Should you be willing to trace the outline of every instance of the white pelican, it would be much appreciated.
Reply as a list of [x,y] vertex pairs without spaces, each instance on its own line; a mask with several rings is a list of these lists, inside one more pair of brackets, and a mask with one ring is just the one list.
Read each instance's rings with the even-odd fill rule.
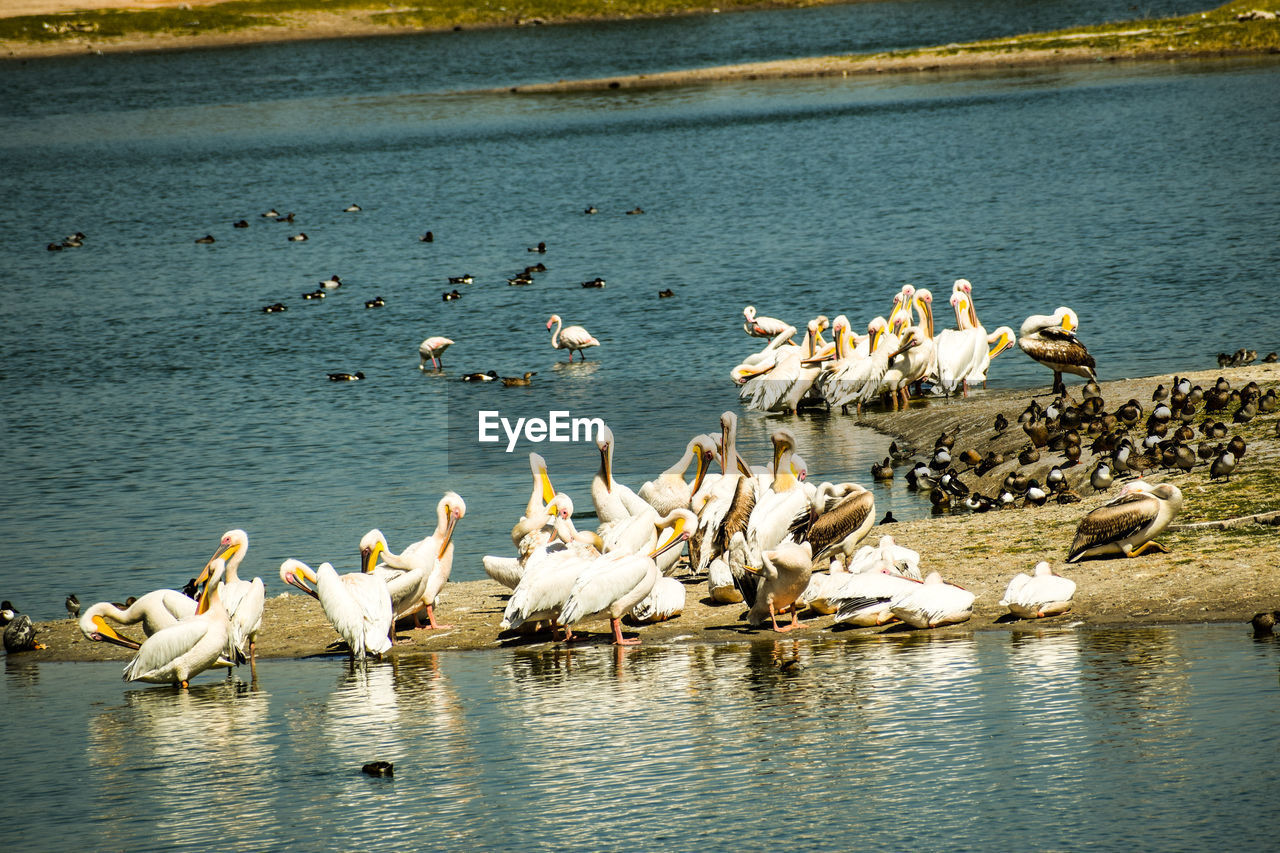
[[658,577],[650,593],[632,608],[631,616],[638,621],[651,623],[669,620],[681,614],[686,600],[686,591],[683,583],[671,577]]
[[545,327],[550,330],[554,324],[555,328],[552,334],[551,344],[554,349],[569,349],[569,361],[573,361],[573,353],[576,349],[585,361],[585,348],[597,346],[601,343],[583,327],[575,325],[561,329],[562,321],[558,314],[552,314]]
[[[340,576],[330,562],[324,562],[314,571],[303,562],[290,558],[281,563],[280,571],[281,579],[318,599],[325,615],[340,636],[347,642],[353,660],[365,660],[366,652],[380,656],[391,648],[392,604],[385,582],[374,575],[362,572],[346,573]],[[314,590],[306,585],[308,581],[315,584]]]
[[818,378],[823,369],[816,363],[818,349],[825,346],[820,333],[830,325],[827,316],[820,315],[808,323],[805,337],[799,347],[789,347],[778,350],[777,360],[769,370],[758,372],[743,384],[738,396],[750,409],[761,411],[775,411],[794,412],[799,403]]
[[798,330],[792,326],[788,326],[780,332],[761,350],[748,356],[731,371],[731,379],[740,386],[754,376],[772,369],[782,355],[791,348],[797,346],[792,339]]
[[640,644],[639,638],[624,639],[621,632],[620,618],[651,593],[660,573],[655,559],[663,552],[689,539],[687,527],[692,514],[687,511],[678,510],[670,526],[673,532],[663,545],[648,554],[627,554],[616,552],[603,555],[587,566],[577,578],[558,616],[559,623],[568,631],[577,623],[596,614],[608,614],[616,646]]
[[[652,506],[661,515],[665,515],[678,508],[689,508],[693,493],[699,489],[716,454],[714,439],[711,435],[701,434],[690,440],[682,457],[654,480],[644,483],[638,491],[638,496]],[[684,476],[691,462],[696,464],[694,479],[692,484],[685,482]]]
[[532,491],[523,515],[511,531],[512,542],[517,551],[517,557],[506,557],[487,555],[482,557],[483,567],[490,578],[513,590],[523,573],[525,560],[539,541],[549,542],[553,531],[551,524],[556,512],[554,504],[555,493],[548,476],[545,460],[538,453],[530,453],[529,459],[533,482]]
[[1172,522],[1182,508],[1183,495],[1177,487],[1168,483],[1152,486],[1144,481],[1138,480],[1127,484],[1116,498],[1089,513],[1080,521],[1066,561],[1072,564],[1084,558],[1117,555],[1135,557],[1152,550],[1167,552],[1166,548],[1153,540]]
[[721,447],[720,460],[723,473],[709,493],[698,513],[698,529],[690,543],[691,567],[696,575],[707,570],[712,560],[726,552],[735,533],[745,534],[749,517],[758,496],[759,484],[755,477],[744,475],[739,468],[741,462],[736,451],[736,437],[737,417],[733,411],[725,411],[721,417]]
[[910,396],[910,386],[931,375],[936,369],[936,348],[932,310],[932,292],[922,288],[915,291],[910,304],[920,313],[919,321],[914,325],[909,325],[900,337],[898,356],[893,359],[885,377],[889,392],[894,395],[893,407],[907,408]]
[[[754,627],[763,626],[766,616],[775,632],[787,632],[799,626],[797,601],[808,586],[812,568],[812,549],[808,543],[798,544],[789,541],[781,544],[775,549],[762,552],[763,569],[748,569],[760,575],[757,586],[753,589],[749,583],[743,587],[744,599],[752,605],[748,615],[748,624]],[[792,622],[785,628],[777,625],[776,616],[789,610],[792,615]]]
[[748,305],[743,309],[744,323],[744,331],[753,337],[770,338],[775,338],[785,330],[789,330],[788,337],[795,334],[796,328],[778,319],[770,317],[757,316],[755,306]]
[[878,571],[903,576],[919,582],[922,578],[919,569],[919,553],[911,549],[897,544],[895,538],[889,535],[882,535],[877,545],[860,548],[847,566],[848,571],[853,573]]
[[226,567],[221,558],[214,558],[211,562],[211,579],[206,587],[196,614],[158,631],[141,644],[136,655],[124,669],[123,680],[174,684],[186,689],[191,678],[218,663],[223,654],[230,650],[230,628],[227,611],[223,605],[220,581]]
[[759,494],[748,518],[744,550],[730,549],[730,567],[736,576],[746,567],[742,563],[755,567],[759,566],[762,551],[775,548],[790,532],[801,517],[809,518],[809,497],[792,472],[790,462],[795,446],[795,438],[789,430],[781,429],[772,433],[771,439],[774,449],[772,468],[779,472],[770,486]]
[[106,620],[122,625],[133,625],[141,622],[145,636],[151,636],[160,630],[196,614],[197,602],[183,593],[169,589],[158,589],[143,595],[123,610],[111,602],[100,602],[92,605],[81,614],[78,624],[83,635],[90,640],[108,642],[135,650],[139,648],[139,643],[121,635]]
[[221,599],[229,618],[232,647],[253,664],[257,634],[261,627],[265,600],[265,588],[260,576],[250,581],[241,580],[238,576],[238,569],[247,554],[248,546],[247,533],[239,528],[225,532],[213,556],[197,579],[197,583],[212,582],[212,561],[220,559],[225,561],[225,574],[221,582],[223,589]]
[[867,328],[870,336],[869,352],[866,358],[856,358],[844,369],[831,376],[823,388],[829,406],[838,406],[847,414],[847,405],[853,402],[859,415],[863,404],[873,399],[879,392],[884,375],[888,368],[889,354],[898,348],[898,339],[888,328],[887,320],[878,316],[870,321]]
[[432,362],[434,369],[438,370],[442,368],[442,356],[444,351],[455,342],[443,336],[432,336],[424,340],[419,346],[420,364],[420,370],[425,370],[428,359]]
[[[403,615],[414,614],[416,627],[428,627],[432,629],[450,628],[452,625],[441,625],[436,622],[434,610],[438,602],[439,593],[450,576],[454,552],[452,537],[457,522],[466,514],[465,502],[456,492],[448,491],[437,504],[437,527],[431,536],[406,548],[400,556],[403,561],[416,562],[420,559],[429,562],[431,567],[420,590],[418,605],[406,611]],[[425,609],[428,619],[428,626],[422,626],[420,614]]]
[[950,301],[956,320],[956,329],[943,329],[936,337],[936,370],[934,375],[938,392],[949,396],[959,389],[966,394],[968,390],[967,376],[980,368],[983,358],[987,353],[986,333],[973,325],[970,315],[969,299],[963,290],[953,291]]
[[739,589],[729,565],[724,556],[718,556],[707,565],[708,593],[714,603],[722,604],[735,603],[743,601],[743,594]]
[[1053,315],[1032,315],[1023,322],[1019,332],[1018,345],[1031,358],[1051,369],[1054,373],[1053,393],[1062,394],[1066,392],[1061,373],[1068,372],[1092,380],[1096,379],[1096,362],[1073,331],[1079,326],[1075,312],[1064,306],[1057,309]]
[[877,569],[844,575],[846,579],[842,585],[828,592],[828,601],[835,609],[836,621],[859,627],[873,627],[886,624],[895,620],[892,608],[895,602],[913,593],[922,586],[921,582],[903,576]]
[[1016,335],[1010,326],[999,326],[987,336],[987,346],[978,365],[966,378],[970,384],[982,383],[985,387],[990,362],[998,355],[1014,346],[1016,342]]
[[794,541],[810,543],[814,552],[813,557],[814,563],[823,563],[834,557],[839,559],[845,568],[849,568],[850,558],[875,523],[874,497],[871,492],[854,483],[833,484],[823,483],[811,501],[807,517],[797,518],[791,528],[791,536]]
[[601,465],[591,484],[591,493],[600,526],[598,533],[603,537],[609,526],[625,520],[634,514],[651,510],[650,505],[629,488],[613,479],[612,473],[615,439],[611,429],[607,425],[601,427],[598,433],[596,443],[601,456]]
[[[549,621],[554,626],[579,574],[597,557],[575,549],[562,549],[550,551],[545,543],[537,547],[526,563],[525,572],[509,598],[499,626],[502,631],[519,628],[526,623]],[[572,632],[566,627],[565,640],[572,638]]]
[[1042,561],[1035,566],[1032,576],[1019,572],[1011,580],[999,605],[1008,607],[1014,615],[1024,618],[1039,618],[1059,615],[1068,611],[1076,589],[1076,583],[1072,580],[1053,573],[1048,562]]
[[917,628],[930,628],[967,621],[972,615],[972,607],[975,595],[957,586],[944,582],[938,572],[934,571],[927,576],[924,581],[908,594],[891,602],[891,612],[905,623]]

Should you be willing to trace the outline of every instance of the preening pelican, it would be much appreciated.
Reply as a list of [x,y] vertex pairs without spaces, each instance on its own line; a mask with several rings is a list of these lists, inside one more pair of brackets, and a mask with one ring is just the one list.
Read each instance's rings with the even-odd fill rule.
[[250,581],[241,580],[238,576],[238,569],[247,554],[248,546],[247,532],[240,529],[232,529],[224,534],[215,553],[198,578],[196,583],[211,582],[213,562],[220,559],[225,562],[225,573],[221,582],[223,587],[221,599],[229,618],[232,648],[253,662],[256,644],[256,637],[262,622],[265,599],[265,588],[260,576]]
[[818,350],[825,345],[820,334],[830,325],[827,316],[820,315],[809,322],[805,337],[799,347],[787,347],[778,350],[776,359],[771,368],[759,371],[743,384],[739,396],[750,409],[761,411],[776,411],[793,412],[820,375],[822,368],[816,363]]
[[771,370],[786,351],[796,346],[792,339],[797,331],[795,327],[788,326],[780,332],[761,350],[748,356],[732,370],[730,375],[735,384],[741,385],[754,376]]
[[972,615],[972,607],[975,597],[973,593],[943,581],[940,574],[936,571],[930,573],[923,582],[908,594],[891,602],[891,612],[905,623],[917,628],[930,628],[967,621]]
[[659,575],[656,559],[661,553],[689,539],[687,527],[692,519],[692,512],[677,510],[670,525],[672,533],[661,547],[647,554],[627,554],[616,552],[603,555],[587,566],[577,578],[557,619],[567,632],[575,624],[595,614],[607,614],[610,620],[615,645],[637,645],[641,640],[622,638],[620,618],[651,593]]
[[915,291],[910,304],[919,312],[919,322],[907,327],[900,337],[897,357],[892,359],[884,379],[888,391],[893,397],[893,407],[907,407],[910,397],[910,386],[933,374],[936,369],[936,346],[932,310],[932,292],[922,288]]
[[442,368],[442,356],[444,351],[455,342],[443,336],[432,336],[424,340],[419,346],[420,364],[420,369],[425,371],[427,360],[431,361],[434,369],[438,370]]
[[775,338],[784,331],[788,331],[787,337],[794,335],[796,331],[795,327],[789,325],[778,319],[770,317],[757,316],[755,306],[748,305],[743,309],[744,323],[744,331],[753,337],[770,338]]
[[1085,558],[1115,555],[1134,557],[1152,550],[1167,552],[1167,548],[1153,541],[1181,511],[1184,496],[1177,487],[1168,483],[1152,486],[1144,481],[1138,480],[1127,484],[1116,498],[1087,514],[1080,522],[1066,562],[1073,563]]
[[838,371],[829,378],[824,387],[824,393],[830,406],[838,406],[847,413],[847,405],[853,402],[859,415],[863,404],[875,398],[879,391],[888,365],[889,355],[898,348],[898,338],[889,330],[887,320],[878,316],[870,321],[867,328],[870,339],[868,355],[864,358],[854,358],[845,369]]
[[1016,336],[1010,326],[999,326],[987,336],[987,347],[978,365],[966,378],[971,385],[980,382],[985,386],[989,365],[994,358],[1016,344]]
[[139,648],[139,643],[120,634],[106,619],[121,625],[133,625],[141,622],[144,633],[148,637],[159,631],[195,614],[197,607],[196,601],[180,592],[169,589],[158,589],[144,595],[122,610],[111,602],[100,602],[92,605],[81,614],[78,624],[83,635],[90,640],[108,642],[135,650]]
[[1053,315],[1032,315],[1023,322],[1019,332],[1018,345],[1030,357],[1054,371],[1053,393],[1062,394],[1067,392],[1061,376],[1065,372],[1075,374],[1092,380],[1096,379],[1096,362],[1073,331],[1080,325],[1075,312],[1066,307],[1059,307]]
[[809,497],[792,472],[790,462],[795,446],[795,438],[789,430],[779,429],[771,435],[774,453],[771,467],[778,472],[770,486],[759,493],[748,518],[743,547],[734,547],[732,537],[729,552],[729,565],[735,576],[739,577],[749,567],[760,568],[762,551],[775,548],[789,533],[799,518],[809,516]]
[[[748,615],[748,623],[754,627],[762,626],[766,617],[776,632],[789,632],[799,626],[797,601],[808,586],[812,568],[812,550],[809,543],[798,544],[788,541],[781,544],[775,549],[763,552],[763,569],[753,570],[759,574],[758,586],[752,591],[749,586],[743,589],[744,597],[752,605]],[[776,621],[777,615],[789,611],[792,615],[792,622],[786,627],[780,627]]]
[[[638,491],[638,496],[652,506],[659,515],[665,515],[678,508],[690,508],[693,493],[699,489],[716,454],[714,437],[701,433],[690,440],[681,459],[663,472],[655,480],[644,483]],[[696,464],[694,480],[691,484],[685,482],[684,476],[691,462]]]
[[720,458],[723,474],[716,482],[698,513],[698,528],[690,544],[691,566],[696,575],[706,571],[713,560],[727,552],[730,542],[737,533],[745,535],[749,518],[758,496],[759,484],[755,477],[744,475],[738,467],[741,461],[736,452],[737,415],[729,410],[721,415],[722,440]]
[[895,602],[913,593],[921,586],[921,582],[876,568],[868,571],[840,576],[847,579],[838,587],[827,592],[828,603],[835,608],[836,620],[857,627],[872,627],[887,624],[897,619],[892,610]]
[[227,611],[223,605],[220,581],[226,567],[221,558],[215,558],[211,562],[211,579],[206,587],[196,614],[158,631],[141,644],[137,654],[123,670],[123,680],[174,684],[186,689],[191,678],[216,664],[222,655],[230,650],[230,628]]
[[999,605],[1008,607],[1014,615],[1024,618],[1040,618],[1058,615],[1069,611],[1077,584],[1072,580],[1053,573],[1048,562],[1042,561],[1035,566],[1032,576],[1020,572],[1012,578]]
[[613,479],[612,471],[615,440],[611,429],[607,425],[601,427],[598,433],[596,443],[601,456],[601,466],[592,481],[591,493],[600,526],[598,531],[603,537],[609,526],[625,520],[634,514],[651,510],[650,505],[629,488]]
[[651,623],[669,620],[681,614],[686,600],[686,591],[683,583],[671,577],[657,577],[651,592],[631,609],[631,616],[637,621]]
[[[420,590],[417,606],[409,605],[402,615],[415,615],[415,627],[429,627],[433,629],[449,628],[453,626],[437,624],[434,613],[440,591],[450,576],[454,552],[452,537],[456,524],[465,514],[466,509],[465,502],[456,492],[448,491],[437,504],[437,526],[432,535],[408,547],[401,553],[400,559],[412,563],[423,562],[430,566]],[[424,626],[419,616],[424,609],[429,623]]]
[[551,344],[554,349],[569,349],[569,361],[573,361],[573,353],[576,349],[585,361],[584,349],[591,347],[599,346],[600,342],[583,327],[577,325],[561,328],[562,320],[558,314],[552,314],[545,327],[550,330],[554,324],[555,328],[552,333]]
[[[525,572],[509,598],[499,627],[503,630],[516,629],[527,623],[547,621],[554,625],[579,575],[599,554],[589,555],[585,550],[568,548],[550,551],[546,544],[540,544],[526,562]],[[572,632],[566,627],[565,640],[572,638]]]
[[949,300],[955,314],[956,328],[943,330],[936,336],[936,384],[941,392],[949,396],[959,389],[966,395],[968,390],[968,377],[979,369],[987,352],[986,333],[972,323],[968,297],[963,290],[955,290]]
[[795,519],[790,531],[791,538],[798,542],[809,542],[813,549],[813,562],[822,564],[834,557],[839,558],[845,568],[849,568],[850,557],[869,532],[876,519],[873,493],[854,483],[835,484],[823,483],[811,501],[809,514]]
[[[352,659],[361,661],[370,653],[380,656],[391,648],[392,608],[390,595],[384,582],[374,575],[362,572],[346,573],[340,576],[330,562],[324,562],[314,571],[303,562],[290,558],[281,563],[280,574],[282,580],[317,598],[327,619],[348,645]],[[314,591],[306,585],[307,581],[315,584]]]

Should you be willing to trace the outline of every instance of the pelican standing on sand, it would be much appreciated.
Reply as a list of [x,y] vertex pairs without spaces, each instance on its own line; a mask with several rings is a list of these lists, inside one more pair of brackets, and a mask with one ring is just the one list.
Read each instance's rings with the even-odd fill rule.
[[561,328],[562,324],[561,317],[557,314],[552,314],[546,324],[546,329],[551,330],[555,326],[552,332],[551,344],[554,349],[569,349],[569,361],[572,362],[575,349],[585,361],[585,348],[599,346],[600,342],[583,327],[576,325]]
[[220,560],[225,562],[225,574],[221,581],[223,589],[221,598],[230,623],[232,648],[253,662],[256,644],[256,637],[262,622],[265,599],[265,590],[261,578],[256,577],[251,581],[241,580],[238,576],[238,569],[247,553],[248,545],[247,533],[240,529],[233,529],[224,534],[217,549],[197,580],[197,584],[206,582],[215,583],[212,573],[214,562]]
[[1017,345],[1031,358],[1051,369],[1054,373],[1053,394],[1066,394],[1066,389],[1061,374],[1065,372],[1096,380],[1095,361],[1074,332],[1079,324],[1077,316],[1069,307],[1059,307],[1053,315],[1032,315],[1025,320],[1020,328]]
[[[423,551],[431,561],[431,565],[421,589],[417,606],[406,612],[414,614],[416,627],[427,627],[434,629],[451,628],[451,625],[437,624],[435,617],[435,609],[441,589],[448,580],[451,572],[454,552],[452,537],[457,522],[466,514],[465,502],[457,493],[450,491],[443,496],[437,507],[437,527],[431,536],[405,549],[400,556],[404,559],[417,560],[416,552]],[[424,609],[429,623],[424,626],[419,615]]]
[[1153,487],[1140,479],[1126,485],[1115,499],[1090,512],[1080,521],[1066,561],[1073,563],[1085,558],[1118,555],[1133,557],[1154,550],[1167,553],[1168,549],[1153,540],[1165,530],[1182,509],[1183,495],[1176,486],[1165,482]]
[[[317,599],[327,619],[341,637],[346,640],[352,660],[363,661],[368,653],[380,656],[391,648],[390,636],[392,613],[391,599],[385,583],[374,575],[362,572],[346,573],[340,576],[330,562],[324,562],[314,571],[303,562],[290,558],[281,563],[280,578]],[[315,584],[315,589],[306,585],[308,581]]]
[[[748,570],[759,574],[757,585],[745,584],[743,588],[744,597],[751,605],[747,622],[754,627],[763,626],[766,616],[774,631],[782,633],[793,630],[799,626],[797,601],[808,586],[812,569],[812,549],[809,543],[798,544],[789,541],[781,543],[776,549],[762,552],[763,568]],[[791,611],[792,619],[788,626],[780,627],[776,620],[777,615]]]
[[210,561],[211,579],[206,587],[196,614],[159,631],[142,643],[137,654],[123,670],[123,680],[174,684],[186,689],[192,677],[215,665],[230,646],[230,626],[227,612],[222,602],[222,589],[219,583],[225,570],[225,562],[216,556]]

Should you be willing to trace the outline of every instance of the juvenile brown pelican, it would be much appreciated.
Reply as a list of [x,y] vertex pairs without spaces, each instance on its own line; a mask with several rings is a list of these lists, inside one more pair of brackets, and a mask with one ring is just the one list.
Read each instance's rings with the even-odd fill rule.
[[1144,481],[1138,480],[1127,485],[1116,498],[1087,514],[1080,522],[1066,562],[1076,562],[1083,558],[1107,556],[1119,554],[1128,557],[1138,556],[1151,550],[1167,552],[1166,548],[1155,542],[1154,538],[1168,526],[1181,510],[1183,501],[1182,493],[1177,487],[1167,483],[1152,486]]
[[1090,380],[1096,380],[1095,361],[1073,331],[1079,326],[1076,314],[1069,308],[1059,307],[1053,315],[1032,315],[1025,320],[1020,328],[1017,345],[1031,358],[1051,369],[1054,373],[1053,393],[1064,394],[1066,390],[1061,374],[1066,372],[1085,377]]

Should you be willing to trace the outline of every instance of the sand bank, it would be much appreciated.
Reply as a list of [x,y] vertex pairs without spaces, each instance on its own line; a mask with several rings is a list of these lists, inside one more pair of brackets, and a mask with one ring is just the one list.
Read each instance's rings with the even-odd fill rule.
[[[1172,552],[1129,559],[1092,560],[1069,567],[1063,562],[1079,519],[1118,491],[1096,494],[1087,483],[1093,460],[1087,448],[1080,464],[1066,471],[1081,502],[978,513],[960,512],[873,529],[868,542],[887,532],[921,554],[921,568],[934,569],[978,595],[972,621],[940,631],[959,634],[980,630],[1026,629],[1033,623],[1009,619],[998,603],[1010,578],[1044,559],[1079,584],[1072,612],[1033,624],[1059,627],[1217,621],[1246,622],[1256,611],[1280,609],[1280,567],[1275,557],[1280,530],[1255,523],[1227,529],[1184,527],[1160,537]],[[1039,463],[1020,467],[1012,457],[1029,442],[1017,424],[1017,416],[1040,390],[978,392],[966,399],[927,399],[902,412],[871,412],[847,420],[889,433],[927,454],[942,431],[957,433],[956,449],[996,450],[1012,458],[980,479],[969,473],[964,481],[991,495],[1014,467],[1042,480],[1050,467],[1064,461],[1060,453],[1044,452]],[[1186,496],[1181,526],[1280,509],[1280,439],[1277,435],[1278,414],[1261,415],[1244,424],[1232,424],[1228,413],[1222,418],[1249,443],[1247,453],[1230,480],[1211,482],[1204,465],[1188,473],[1150,473],[1147,480],[1175,482]],[[488,579],[446,586],[439,611],[441,620],[456,627],[442,631],[401,629],[393,655],[445,650],[484,649],[548,643],[546,636],[500,635],[498,628],[508,591]],[[331,648],[337,638],[315,601],[298,593],[283,595],[273,567],[251,567],[277,595],[269,597],[257,654],[265,658],[293,658],[340,653]],[[778,635],[746,626],[742,605],[710,605],[704,583],[689,583],[684,613],[672,621],[629,629],[647,644],[738,642]],[[70,619],[39,624],[39,640],[50,648],[23,654],[31,660],[128,660],[127,650],[85,640]],[[1210,385],[1222,374],[1237,388],[1256,380],[1263,388],[1280,387],[1280,364],[1185,373],[1195,384]],[[1149,410],[1152,390],[1173,375],[1103,382],[1108,411],[1133,397]],[[795,637],[905,630],[901,627],[851,629],[833,624],[833,617],[808,614]],[[583,624],[587,643],[609,643],[607,619]],[[1013,425],[998,437],[991,424],[1001,412]],[[825,468],[820,453],[804,449],[815,472]],[[893,488],[907,489],[900,470]],[[504,554],[509,543],[504,539],[494,550]]]

